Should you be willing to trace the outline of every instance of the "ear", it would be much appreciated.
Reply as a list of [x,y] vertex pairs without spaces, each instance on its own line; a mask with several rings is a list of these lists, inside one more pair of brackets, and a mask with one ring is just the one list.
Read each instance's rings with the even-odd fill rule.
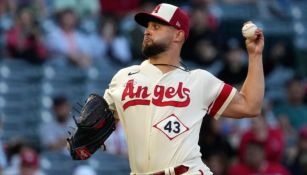
[[176,30],[174,36],[174,40],[177,42],[184,42],[185,38],[185,34],[183,30]]

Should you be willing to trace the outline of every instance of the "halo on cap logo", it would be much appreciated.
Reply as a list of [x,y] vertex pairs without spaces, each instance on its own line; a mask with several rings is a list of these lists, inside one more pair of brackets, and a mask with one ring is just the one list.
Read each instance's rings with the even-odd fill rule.
[[156,7],[153,11],[152,13],[158,13],[159,9],[160,9],[160,5],[156,6]]
[[176,24],[177,27],[181,27],[181,25],[179,21],[177,21]]

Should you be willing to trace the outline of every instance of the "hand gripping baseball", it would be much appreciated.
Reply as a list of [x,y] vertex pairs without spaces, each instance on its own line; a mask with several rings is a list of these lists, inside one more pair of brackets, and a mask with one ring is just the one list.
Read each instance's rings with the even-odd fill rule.
[[246,41],[245,40],[247,50],[250,55],[261,55],[263,51],[264,45],[264,38],[263,31],[261,29],[257,28],[255,32],[255,36],[257,37],[253,38],[247,38]]

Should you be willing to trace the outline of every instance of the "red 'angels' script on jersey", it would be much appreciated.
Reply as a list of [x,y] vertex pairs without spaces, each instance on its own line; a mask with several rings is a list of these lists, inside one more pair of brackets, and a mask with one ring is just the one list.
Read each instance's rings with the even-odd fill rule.
[[[123,108],[125,111],[128,107],[132,106],[141,105],[149,105],[151,101],[152,103],[153,104],[157,106],[165,106],[184,107],[188,106],[190,102],[190,90],[187,88],[183,87],[183,83],[179,82],[177,87],[167,87],[160,85],[156,85],[154,88],[152,100],[147,98],[151,95],[148,91],[148,87],[138,86],[134,86],[134,80],[129,80],[126,84],[124,91],[123,90],[121,101],[125,101],[127,97],[128,98],[130,98],[123,104]],[[173,97],[179,97],[180,100],[172,100]]]

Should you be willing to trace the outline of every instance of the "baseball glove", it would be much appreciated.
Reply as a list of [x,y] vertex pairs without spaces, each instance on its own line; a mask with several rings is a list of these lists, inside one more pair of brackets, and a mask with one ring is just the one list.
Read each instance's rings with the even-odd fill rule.
[[91,94],[88,98],[85,104],[82,108],[80,113],[80,117],[77,119],[73,117],[75,121],[77,127],[74,133],[70,135],[67,139],[69,145],[68,148],[70,152],[72,159],[77,160],[86,160],[100,148],[103,146],[105,141],[115,129],[115,119],[111,110],[110,110],[108,105],[104,98],[96,94]]

